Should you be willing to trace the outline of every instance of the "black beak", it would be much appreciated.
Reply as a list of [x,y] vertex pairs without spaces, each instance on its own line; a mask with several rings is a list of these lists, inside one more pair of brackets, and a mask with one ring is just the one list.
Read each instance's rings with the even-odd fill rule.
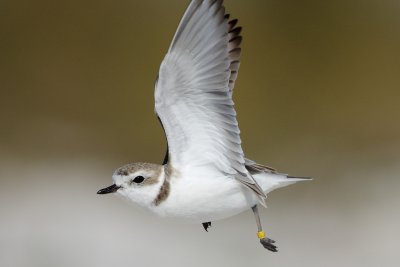
[[97,194],[107,194],[116,192],[120,187],[121,189],[121,187],[114,184],[110,186],[102,189],[97,192]]

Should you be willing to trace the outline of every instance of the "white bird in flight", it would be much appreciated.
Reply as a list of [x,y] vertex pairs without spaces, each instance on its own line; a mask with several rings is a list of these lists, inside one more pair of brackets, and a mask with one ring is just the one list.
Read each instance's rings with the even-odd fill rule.
[[213,221],[233,216],[249,209],[253,209],[258,229],[257,235],[265,249],[276,252],[275,241],[266,237],[261,225],[257,207],[260,202],[264,207],[268,192],[310,178],[293,177],[277,172],[273,169],[257,163],[244,157],[232,94],[240,63],[241,27],[237,27],[237,19],[230,20],[221,0],[192,0],[181,20],[165,58],[161,64],[155,88],[155,111],[164,129],[168,144],[163,165],[148,163],[134,163],[118,168],[112,176],[114,184],[98,191],[98,194],[118,193],[141,206],[163,217],[174,217],[196,223],[201,223],[206,231]]

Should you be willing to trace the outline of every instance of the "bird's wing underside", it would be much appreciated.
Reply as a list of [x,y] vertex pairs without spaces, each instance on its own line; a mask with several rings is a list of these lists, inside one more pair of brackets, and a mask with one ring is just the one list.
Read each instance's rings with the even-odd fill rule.
[[237,20],[230,20],[226,13],[221,0],[193,0],[187,9],[179,25],[167,54],[161,64],[155,91],[155,109],[163,125],[167,138],[169,149],[169,156],[168,160],[174,167],[185,166],[205,166],[216,169],[224,174],[232,176],[256,192],[262,198],[266,197],[262,191],[245,167],[245,161],[241,145],[240,133],[232,100],[232,92],[239,66],[241,36],[240,35],[241,28],[236,26]]

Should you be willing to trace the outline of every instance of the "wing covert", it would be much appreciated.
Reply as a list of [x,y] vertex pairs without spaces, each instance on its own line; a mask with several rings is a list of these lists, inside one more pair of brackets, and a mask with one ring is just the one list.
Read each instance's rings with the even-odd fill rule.
[[212,166],[222,172],[233,176],[257,193],[260,197],[266,197],[262,191],[246,169],[238,125],[232,99],[232,92],[240,64],[239,60],[241,51],[239,46],[242,40],[240,34],[241,28],[236,26],[237,20],[230,20],[220,0],[193,0],[187,9],[179,25],[167,54],[161,64],[158,79],[155,90],[155,106],[156,112],[162,122],[168,142],[169,154],[169,161],[173,166],[202,165]]

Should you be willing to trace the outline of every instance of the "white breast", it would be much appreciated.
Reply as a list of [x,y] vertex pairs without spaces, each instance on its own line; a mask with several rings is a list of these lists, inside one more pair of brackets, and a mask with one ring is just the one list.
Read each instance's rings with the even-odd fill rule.
[[222,219],[235,215],[242,212],[257,203],[257,199],[254,193],[240,183],[235,179],[231,177],[223,176],[218,172],[199,170],[195,171],[193,168],[191,171],[183,173],[176,177],[171,177],[170,193],[167,199],[157,207],[152,207],[152,211],[161,216],[166,217],[178,217],[191,222],[200,223]]

